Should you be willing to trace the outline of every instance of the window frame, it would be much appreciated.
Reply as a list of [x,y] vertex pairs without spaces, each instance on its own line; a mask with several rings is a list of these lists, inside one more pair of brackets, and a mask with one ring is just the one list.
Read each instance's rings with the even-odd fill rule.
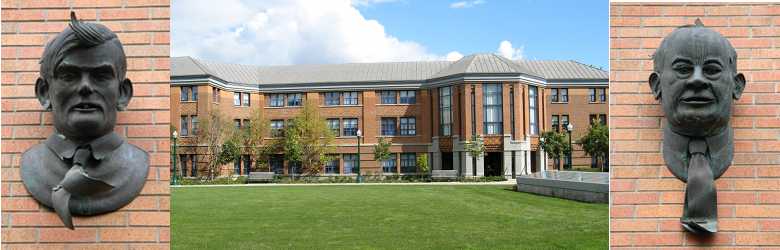
[[[282,137],[285,123],[285,121],[281,119],[273,119],[275,120],[270,120],[270,133],[271,137]],[[279,124],[281,125],[277,127],[276,125],[280,125]]]
[[569,99],[568,88],[561,88],[559,89],[560,99],[559,97],[560,103],[568,103],[569,101]]
[[[389,158],[385,160],[381,161],[382,172],[386,174],[389,173],[397,173],[397,158],[396,153],[391,153]],[[389,169],[392,168],[392,171],[388,171],[386,170],[391,170]]]
[[[343,99],[343,105],[355,106],[359,105],[359,92],[355,91],[351,91],[349,92],[344,92],[342,93]],[[354,102],[354,103],[352,102],[353,100]]]
[[414,90],[402,90],[404,91],[399,91],[399,104],[416,104],[416,91]]
[[269,94],[269,98],[268,105],[270,107],[284,107],[285,105],[285,94],[275,93],[271,93],[273,94]]
[[[357,131],[359,128],[359,119],[357,118],[343,118],[342,121],[342,136],[357,136]],[[354,127],[350,127],[353,125],[352,122],[353,120],[354,122]],[[349,128],[348,125],[348,121],[350,126]]]
[[[484,84],[482,89],[483,93],[483,124],[484,134],[489,135],[501,135],[503,132],[503,85],[499,83],[497,84]],[[490,110],[498,110],[498,116],[492,118],[496,118],[499,120],[489,120]],[[496,98],[497,102],[492,104],[487,104],[490,97]]]
[[[341,96],[341,92],[326,92],[325,91],[323,101],[324,99],[324,106],[337,106],[341,104],[341,100],[340,102]],[[335,100],[333,99],[335,96]],[[333,102],[334,100],[335,102],[335,103]]]
[[416,134],[416,117],[401,117],[399,120],[399,134],[402,136],[415,136]]
[[235,107],[237,107],[241,106],[241,93],[239,92],[233,92],[233,106]]
[[393,91],[383,90],[384,91],[380,91],[380,104],[398,104],[398,95],[397,91]]
[[551,96],[550,94],[551,99],[551,103],[558,103],[559,101],[558,92],[558,88],[551,88]]
[[[341,133],[341,122],[339,118],[327,118],[326,121],[328,128],[333,132],[335,137],[340,137]],[[333,121],[335,121],[336,126],[335,128],[335,132],[333,126],[331,126]]]
[[380,135],[383,136],[394,136],[398,135],[398,119],[395,117],[384,117],[380,118]]
[[189,116],[183,115],[182,114],[180,121],[179,135],[183,137],[185,137],[189,136]]
[[[439,109],[440,125],[439,132],[441,136],[451,136],[452,134],[452,99],[452,86],[448,86],[444,87],[440,87],[438,91],[439,97]],[[445,105],[445,96],[447,101]],[[445,95],[445,90],[447,90]]]
[[416,173],[417,169],[416,162],[417,158],[417,154],[415,153],[401,153],[400,156],[400,169],[401,173],[409,174],[412,173]]
[[292,107],[298,107],[303,106],[303,94],[301,93],[288,93],[286,97],[287,99],[287,103],[286,101],[287,106]]

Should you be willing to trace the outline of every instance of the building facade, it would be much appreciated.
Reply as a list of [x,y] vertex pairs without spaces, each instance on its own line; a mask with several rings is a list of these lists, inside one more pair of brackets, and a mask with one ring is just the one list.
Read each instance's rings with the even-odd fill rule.
[[[433,170],[457,170],[458,176],[504,176],[508,178],[549,168],[544,152],[539,149],[539,134],[552,128],[552,113],[561,114],[567,107],[580,108],[580,101],[550,103],[550,88],[568,88],[577,93],[590,87],[606,90],[608,79],[605,71],[571,61],[513,61],[494,54],[474,54],[454,62],[442,61],[276,66],[257,66],[217,63],[186,57],[172,57],[171,76],[171,118],[179,135],[179,170],[182,176],[199,176],[206,165],[203,146],[194,143],[192,130],[198,126],[198,120],[216,109],[229,116],[237,127],[247,123],[254,111],[261,110],[264,118],[270,121],[270,129],[265,138],[272,141],[284,127],[286,121],[299,113],[304,102],[313,102],[336,136],[334,160],[326,164],[321,172],[325,175],[355,175],[359,158],[361,174],[399,174],[416,173],[416,159],[426,153]],[[270,158],[268,165],[277,174],[295,174],[301,172],[298,165],[285,161],[282,154]],[[476,135],[481,136],[487,149],[484,155],[474,158],[464,151],[464,142]],[[254,169],[249,155],[222,169],[222,174],[246,174]],[[390,142],[392,155],[389,160],[378,162],[373,159],[373,149],[381,136]],[[587,121],[587,114],[607,114],[607,105],[583,105],[592,109],[570,113],[573,123]],[[583,127],[577,126],[575,135],[582,134]],[[358,138],[361,149],[358,157]],[[584,160],[575,158],[575,164]]]

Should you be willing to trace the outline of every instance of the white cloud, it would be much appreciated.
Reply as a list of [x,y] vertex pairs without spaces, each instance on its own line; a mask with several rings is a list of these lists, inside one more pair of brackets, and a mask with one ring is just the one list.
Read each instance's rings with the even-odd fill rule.
[[469,8],[486,3],[486,1],[482,0],[475,0],[473,1],[462,1],[451,3],[449,7],[452,8]]
[[456,51],[451,51],[453,52],[449,52],[445,57],[445,60],[450,61],[456,61],[464,57],[460,52]]
[[521,46],[518,48],[514,48],[510,41],[506,41],[508,40],[504,40],[500,42],[500,43],[496,53],[509,59],[516,60],[523,59],[524,46]]
[[366,19],[354,5],[385,2],[390,0],[326,0],[318,1],[296,0],[271,0],[261,2],[236,0],[210,1],[205,0],[187,1],[175,0],[172,5],[172,55],[177,56],[188,56],[224,62],[264,65],[395,61],[443,60],[450,56],[438,55],[428,51],[423,45],[413,41],[403,41],[386,32],[383,25],[377,21]]

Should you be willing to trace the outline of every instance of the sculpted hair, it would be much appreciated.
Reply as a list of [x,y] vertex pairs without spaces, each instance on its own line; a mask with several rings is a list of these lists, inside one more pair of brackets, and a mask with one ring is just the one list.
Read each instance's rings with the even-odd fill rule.
[[118,48],[120,53],[115,62],[117,73],[117,78],[121,80],[125,79],[127,69],[126,58],[122,45],[115,33],[103,25],[95,23],[86,23],[81,21],[76,18],[75,12],[71,12],[71,17],[69,25],[63,32],[61,32],[45,46],[43,55],[40,61],[40,73],[42,78],[46,80],[52,79],[55,75],[56,68],[70,51],[77,48],[87,48],[97,46],[106,43],[112,44]]
[[678,28],[664,38],[656,51],[653,55],[654,67],[654,72],[660,72],[663,67],[666,53],[673,42],[671,42],[684,36],[691,37],[691,33],[698,32],[706,32],[711,33],[714,37],[718,38],[718,41],[723,48],[727,49],[728,57],[727,67],[735,74],[737,74],[736,66],[737,58],[737,52],[727,39],[717,32],[704,26],[701,20],[697,19],[694,25],[685,25]]

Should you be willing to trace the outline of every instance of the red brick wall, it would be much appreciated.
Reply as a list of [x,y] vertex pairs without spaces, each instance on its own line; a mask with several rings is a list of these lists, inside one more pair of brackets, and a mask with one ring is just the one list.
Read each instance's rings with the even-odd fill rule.
[[[169,217],[170,204],[169,193],[169,128],[170,124],[169,71],[169,0],[149,1],[124,0],[106,1],[36,1],[2,0],[2,51],[2,187],[2,235],[3,249],[32,248],[44,247],[81,249],[88,248],[137,248],[168,249],[170,240]],[[123,208],[115,212],[98,216],[74,218],[75,232],[65,228],[55,213],[37,203],[25,189],[20,179],[19,164],[21,153],[46,138],[53,130],[51,113],[44,111],[34,96],[34,83],[38,76],[39,60],[46,42],[67,26],[70,8],[76,11],[81,20],[94,21],[99,18],[101,23],[118,33],[128,57],[128,77],[133,81],[135,95],[126,111],[119,113],[117,131],[127,138],[129,142],[145,149],[151,155],[151,166],[148,178],[140,196]]]
[[[616,248],[633,248],[645,246],[693,246],[706,244],[729,246],[780,246],[780,151],[780,111],[779,80],[780,36],[780,5],[754,4],[707,5],[703,4],[675,5],[643,5],[631,3],[613,3],[611,7],[611,40],[610,127],[612,176],[611,174],[610,245]],[[726,173],[716,181],[718,196],[719,231],[713,239],[707,240],[696,238],[684,232],[679,223],[684,200],[684,183],[673,177],[664,164],[661,153],[662,123],[662,109],[650,93],[647,80],[653,66],[651,56],[664,36],[680,25],[693,24],[696,17],[700,17],[704,24],[724,34],[738,50],[738,70],[746,75],[747,81],[745,92],[733,109],[732,125],[735,133],[735,153],[733,163]]]

